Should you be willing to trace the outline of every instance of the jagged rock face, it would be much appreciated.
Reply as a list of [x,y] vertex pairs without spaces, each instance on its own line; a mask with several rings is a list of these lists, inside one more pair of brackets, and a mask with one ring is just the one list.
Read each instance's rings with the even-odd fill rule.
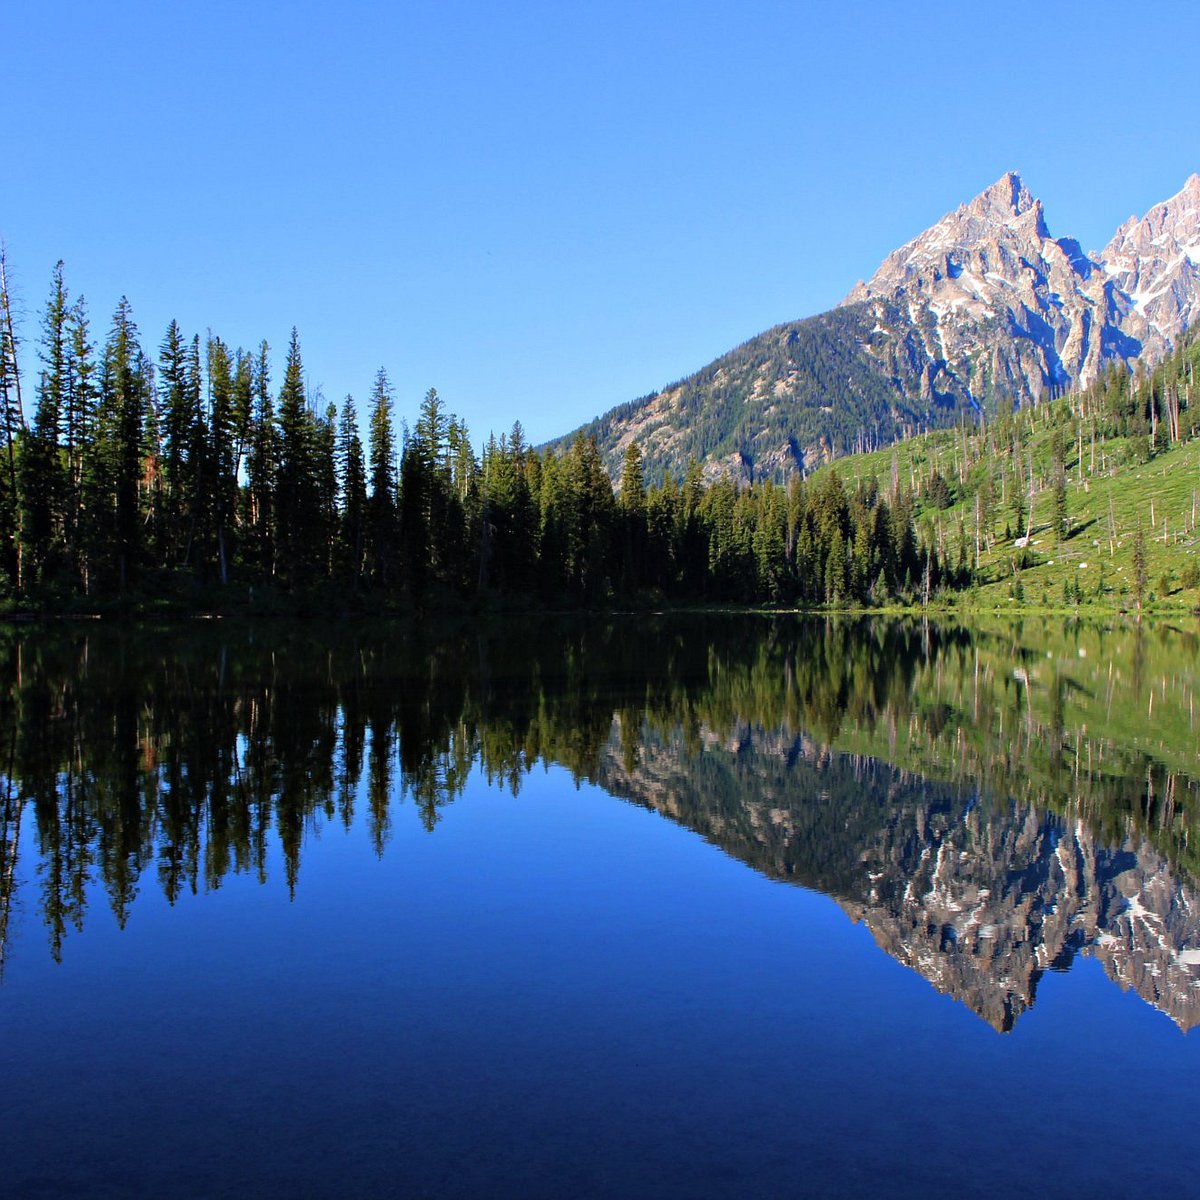
[[640,445],[647,477],[682,475],[693,455],[710,478],[725,474],[747,481],[808,471],[842,454],[883,445],[926,428],[954,425],[964,412],[1031,404],[1075,385],[1090,385],[1110,363],[1157,362],[1200,313],[1200,176],[1193,176],[1178,195],[1123,225],[1103,252],[1086,256],[1075,239],[1051,236],[1041,204],[1011,172],[885,259],[871,281],[860,282],[833,311],[766,331],[660,392],[614,409],[578,431],[596,439],[612,478],[618,478],[624,451],[631,440]]
[[842,901],[847,914],[865,923],[882,949],[925,976],[939,990],[967,1004],[997,1030],[1008,1031],[1034,1001],[1038,984],[1046,969],[1066,970],[1077,953],[1097,957],[1114,983],[1134,991],[1186,1030],[1200,1023],[1200,929],[1194,894],[1145,843],[1130,841],[1119,847],[1103,847],[1082,822],[1065,827],[1058,821],[1024,809],[1006,820],[972,814],[952,827],[938,829],[934,813],[909,813],[863,855],[871,888],[865,901]]
[[869,303],[877,320],[872,352],[893,377],[897,361],[920,363],[921,395],[927,399],[951,398],[974,405],[987,400],[1023,404],[1075,384],[1089,385],[1108,363],[1160,359],[1200,311],[1200,178],[1193,176],[1182,191],[1140,220],[1131,218],[1102,253],[1086,257],[1074,239],[1051,237],[1040,201],[1033,198],[1017,174],[1010,172],[969,203],[950,213],[911,242],[889,255],[869,282],[857,284],[842,304]]
[[1142,322],[1144,353],[1156,359],[1168,350],[1181,333],[1200,316],[1200,175],[1193,174],[1179,193],[1151,210],[1142,219],[1130,216],[1096,260]]

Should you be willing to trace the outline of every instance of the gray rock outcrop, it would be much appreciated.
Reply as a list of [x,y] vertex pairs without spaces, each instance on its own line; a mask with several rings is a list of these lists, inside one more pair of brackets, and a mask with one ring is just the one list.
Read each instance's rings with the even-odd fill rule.
[[876,322],[871,351],[889,374],[902,378],[901,365],[918,368],[922,397],[978,404],[989,398],[1027,405],[1071,386],[1091,384],[1109,363],[1160,359],[1200,312],[1200,176],[1192,176],[1180,192],[1139,219],[1131,217],[1102,252],[1085,256],[1076,240],[1051,236],[1042,207],[1015,172],[1008,173],[970,202],[960,206],[910,242],[888,255],[872,278],[851,290],[842,305],[869,304]]

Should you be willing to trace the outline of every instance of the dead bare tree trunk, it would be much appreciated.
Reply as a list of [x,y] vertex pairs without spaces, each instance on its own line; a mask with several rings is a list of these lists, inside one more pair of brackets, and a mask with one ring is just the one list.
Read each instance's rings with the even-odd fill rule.
[[[6,454],[10,487],[15,503],[17,495],[16,443],[18,435],[25,427],[20,375],[17,357],[17,344],[12,317],[11,300],[7,276],[6,249],[0,241],[0,403],[3,407]],[[17,591],[22,589],[22,565],[21,506],[17,505],[14,535]]]

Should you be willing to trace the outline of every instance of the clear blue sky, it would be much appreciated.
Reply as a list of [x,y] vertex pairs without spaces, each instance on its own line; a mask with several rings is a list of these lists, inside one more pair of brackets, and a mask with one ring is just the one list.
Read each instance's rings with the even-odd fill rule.
[[104,333],[119,295],[128,294],[146,346],[156,352],[169,319],[248,347],[267,337],[280,359],[292,324],[298,326],[308,376],[329,398],[364,397],[380,364],[396,385],[399,415],[412,419],[425,389],[434,385],[479,441],[520,417],[534,441],[562,433],[611,406],[667,384],[770,325],[830,308],[889,251],[1014,167],[1045,204],[1051,230],[1100,247],[1121,219],[1175,192],[1200,163],[1191,50],[1200,38],[1200,5],[1073,3],[596,3],[251,3],[82,2],[6,4],[3,25],[6,111],[0,220],[31,340],[60,256],[73,294],[86,294],[97,334]]

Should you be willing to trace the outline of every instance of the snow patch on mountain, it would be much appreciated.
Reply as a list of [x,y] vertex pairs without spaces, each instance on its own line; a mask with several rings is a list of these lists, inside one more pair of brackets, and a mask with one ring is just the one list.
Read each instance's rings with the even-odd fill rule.
[[[1075,238],[1051,236],[1041,203],[1012,170],[986,190],[886,257],[871,280],[857,284],[842,303],[870,305],[878,329],[895,344],[904,337],[908,352],[920,358],[925,399],[944,394],[963,404],[983,395],[1016,404],[1029,403],[1073,385],[1091,383],[1110,362],[1161,358],[1200,313],[1200,175],[1193,175],[1177,195],[1123,224],[1103,252],[1086,256]],[[876,349],[886,371],[894,353],[882,337]],[[911,329],[894,328],[896,312],[906,312]]]

